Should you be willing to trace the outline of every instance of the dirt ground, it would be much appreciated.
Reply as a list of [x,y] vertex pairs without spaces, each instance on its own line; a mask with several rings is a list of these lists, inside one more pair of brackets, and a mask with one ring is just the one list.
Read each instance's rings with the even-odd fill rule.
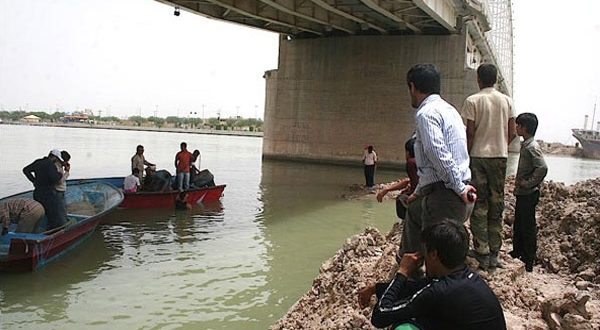
[[[503,308],[508,329],[600,329],[600,178],[566,186],[561,183],[548,182],[544,184],[537,211],[538,229],[538,261],[532,273],[526,273],[522,262],[511,258],[507,253],[511,249],[512,223],[515,199],[511,193],[514,182],[509,179],[506,186],[504,240],[500,256],[505,266],[490,272],[479,271],[499,298]],[[339,251],[322,265],[311,289],[296,302],[283,317],[272,326],[271,330],[288,329],[374,329],[369,320],[374,298],[368,308],[360,309],[357,299],[358,290],[373,282],[386,281],[396,269],[395,256],[400,239],[401,227],[397,222],[386,236],[376,229],[367,227],[364,232],[348,239]],[[342,198],[375,198],[373,192],[353,186]],[[474,269],[478,266],[475,260],[468,258],[466,263]],[[388,194],[386,202],[393,202],[393,195]]]

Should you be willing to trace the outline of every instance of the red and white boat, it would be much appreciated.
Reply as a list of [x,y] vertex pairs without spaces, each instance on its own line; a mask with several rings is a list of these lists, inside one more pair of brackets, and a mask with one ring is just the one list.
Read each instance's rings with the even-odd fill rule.
[[[141,191],[133,193],[124,193],[124,199],[119,208],[137,209],[142,208],[174,208],[176,196],[180,193],[176,190],[168,190],[170,191],[155,192]],[[215,185],[217,186],[199,188],[186,190],[188,196],[187,200],[190,205],[209,203],[219,201],[222,196],[226,185]],[[119,188],[123,187],[124,177],[109,177],[107,178],[78,179],[68,180],[70,182],[98,182],[109,183]]]

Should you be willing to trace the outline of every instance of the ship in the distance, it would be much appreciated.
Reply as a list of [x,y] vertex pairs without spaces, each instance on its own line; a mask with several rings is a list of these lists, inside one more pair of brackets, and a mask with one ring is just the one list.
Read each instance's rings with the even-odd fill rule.
[[594,105],[594,112],[592,118],[592,122],[589,129],[587,129],[588,115],[585,116],[584,125],[583,129],[572,129],[573,135],[580,143],[583,150],[584,157],[589,158],[600,159],[600,121],[596,123],[596,129],[594,130],[593,128],[596,110],[596,105]]

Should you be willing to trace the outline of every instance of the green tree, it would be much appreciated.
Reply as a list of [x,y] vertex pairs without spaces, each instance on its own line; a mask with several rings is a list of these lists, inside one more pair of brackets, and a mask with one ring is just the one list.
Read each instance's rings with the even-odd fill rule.
[[128,118],[130,121],[134,122],[137,126],[141,126],[141,124],[147,121],[147,119],[143,117],[139,116],[132,116]]
[[189,118],[188,121],[191,127],[196,128],[202,123],[202,119],[198,118]]
[[161,128],[163,125],[164,127],[165,119],[158,117],[157,117],[152,116],[148,118],[148,121],[153,122],[156,127]]
[[65,112],[55,112],[51,115],[50,116],[52,121],[55,122],[60,121],[61,118],[65,116]]
[[27,114],[25,111],[12,111],[10,115],[10,119],[13,121],[18,121],[22,118],[28,115]]
[[118,122],[116,123],[122,122],[120,121],[122,120],[117,117],[113,116],[109,116],[107,117],[100,117],[100,121],[105,122]]
[[210,117],[207,121],[207,122],[211,127],[215,127],[219,125],[220,124],[219,120],[215,117],[211,118]]

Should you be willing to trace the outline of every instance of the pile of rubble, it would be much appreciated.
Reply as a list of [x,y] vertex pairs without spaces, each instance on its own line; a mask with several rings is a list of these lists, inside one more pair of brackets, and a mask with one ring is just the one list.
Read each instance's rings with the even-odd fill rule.
[[[522,262],[512,259],[507,254],[511,247],[511,226],[505,225],[505,241],[500,255],[505,266],[494,271],[480,273],[487,281],[500,300],[503,307],[508,329],[600,329],[600,178],[568,186],[553,182],[545,183],[538,208],[538,263],[532,273],[525,273]],[[369,320],[374,298],[370,307],[361,309],[358,304],[358,291],[370,283],[387,281],[396,270],[395,254],[399,243],[401,227],[396,223],[386,237],[376,229],[368,228],[361,234],[349,238],[341,249],[330,259],[323,264],[311,288],[271,329],[374,329]],[[506,194],[505,222],[510,223],[514,217],[514,196]],[[478,264],[468,257],[468,263],[474,270]],[[513,180],[508,180],[506,191],[512,191]]]

